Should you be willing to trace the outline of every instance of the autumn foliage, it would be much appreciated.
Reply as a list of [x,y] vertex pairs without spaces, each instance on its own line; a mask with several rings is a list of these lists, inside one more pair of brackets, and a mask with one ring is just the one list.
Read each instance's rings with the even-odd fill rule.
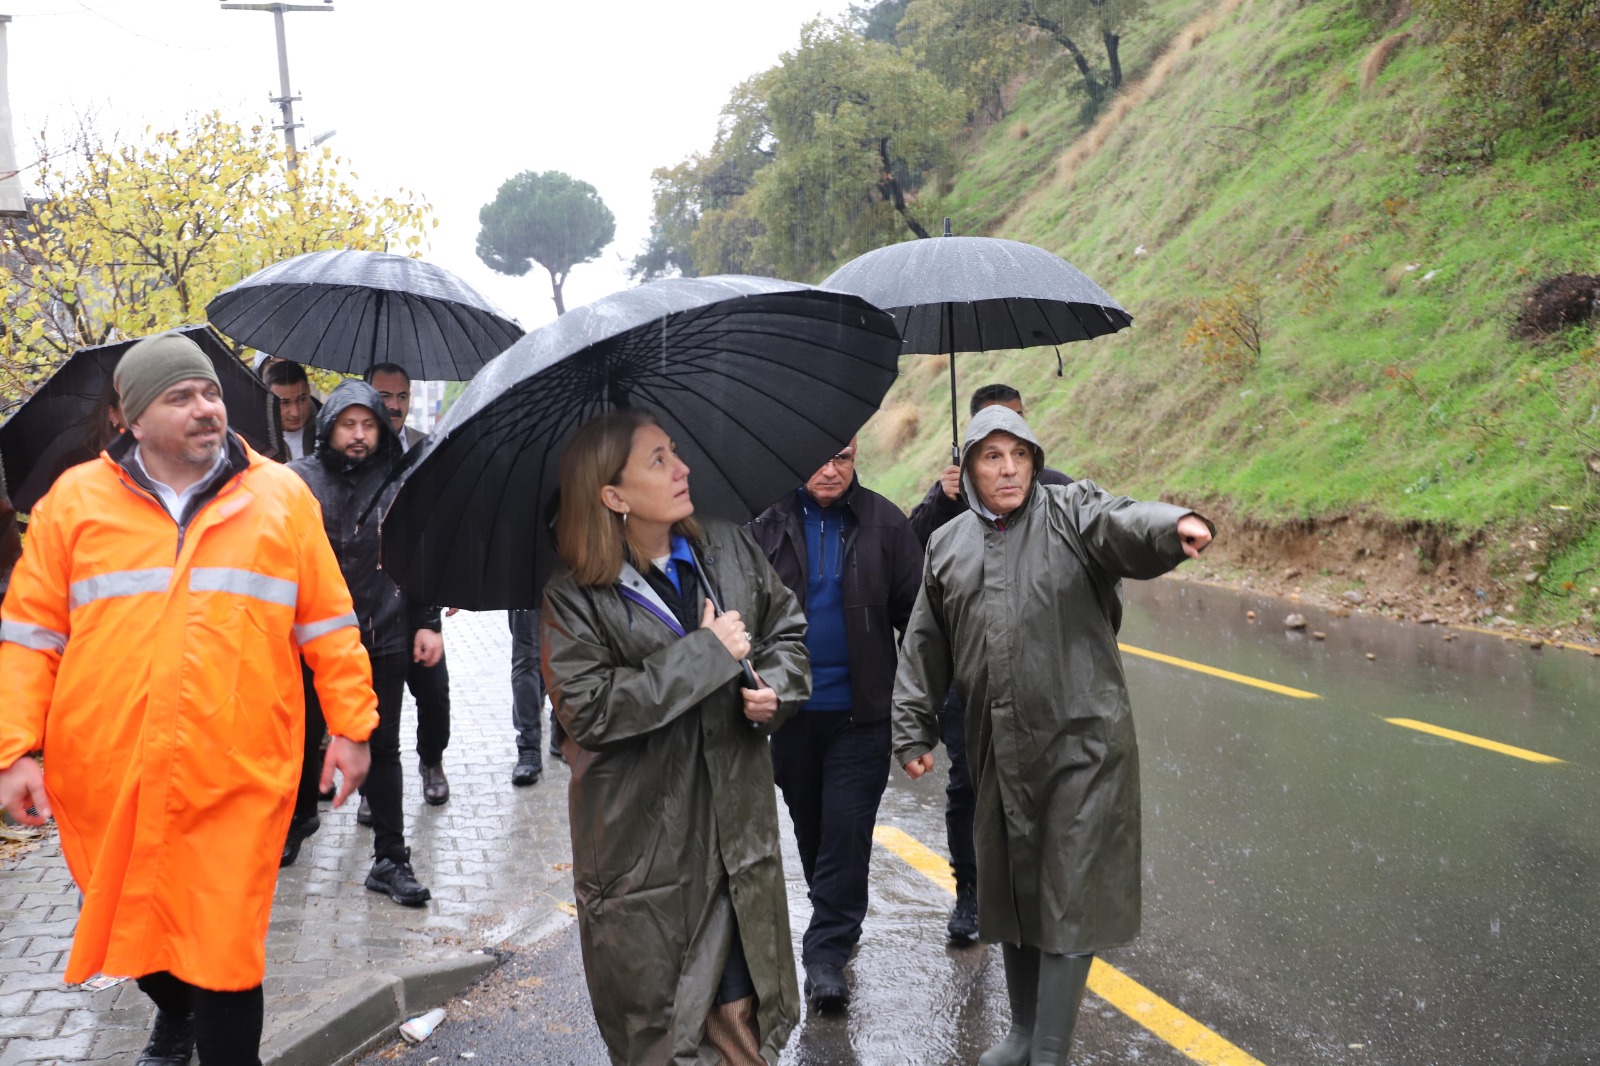
[[0,334],[0,412],[24,398],[75,349],[203,321],[205,305],[223,289],[267,265],[307,251],[351,248],[421,253],[432,210],[413,192],[373,197],[357,191],[343,161],[324,149],[300,154],[292,171],[276,135],[264,126],[240,126],[213,113],[194,116],[183,129],[145,132],[143,143],[98,144],[92,130],[68,149],[57,150],[41,137],[37,198],[30,199],[28,217],[9,221],[0,232],[0,295],[4,301],[5,328]]

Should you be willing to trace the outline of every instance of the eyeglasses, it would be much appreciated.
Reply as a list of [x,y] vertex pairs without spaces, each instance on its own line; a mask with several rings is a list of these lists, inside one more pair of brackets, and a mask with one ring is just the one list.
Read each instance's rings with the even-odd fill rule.
[[833,456],[822,465],[832,464],[840,468],[853,466],[855,459],[855,454],[851,451],[837,453]]

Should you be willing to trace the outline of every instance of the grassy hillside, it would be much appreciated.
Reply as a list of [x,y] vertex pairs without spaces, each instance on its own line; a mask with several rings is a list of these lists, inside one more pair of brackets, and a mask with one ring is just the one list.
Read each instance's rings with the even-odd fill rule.
[[[1513,337],[1511,327],[1524,295],[1540,279],[1570,271],[1600,273],[1600,144],[1525,131],[1504,139],[1491,166],[1440,162],[1429,135],[1444,119],[1436,31],[1345,0],[1307,4],[1246,0],[1218,5],[1170,4],[1157,8],[1163,32],[1130,63],[1130,83],[1150,74],[1158,40],[1174,39],[1144,99],[1137,87],[1087,135],[1077,101],[1026,86],[1009,117],[978,140],[951,196],[958,232],[985,232],[1035,243],[1060,253],[1117,297],[1136,319],[1124,334],[1062,348],[1063,377],[1050,350],[960,357],[961,392],[993,379],[1021,387],[1056,465],[1129,494],[1209,501],[1240,517],[1279,524],[1344,513],[1456,540],[1477,539],[1532,616],[1569,617],[1600,574],[1577,574],[1600,563],[1600,499],[1590,465],[1600,454],[1600,384],[1594,323],[1535,343]],[[940,359],[912,361],[868,436],[873,481],[904,503],[924,488],[948,451],[947,387]],[[1192,302],[1242,287],[1260,288],[1263,341],[1259,363],[1229,380],[1184,348]],[[1518,580],[1528,569],[1543,575],[1537,586]],[[1561,595],[1576,575],[1578,601]],[[1430,566],[1420,537],[1417,565]]]

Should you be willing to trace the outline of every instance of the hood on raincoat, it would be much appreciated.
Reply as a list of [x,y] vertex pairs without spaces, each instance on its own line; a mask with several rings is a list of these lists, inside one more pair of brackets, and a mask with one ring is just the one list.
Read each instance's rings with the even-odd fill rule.
[[990,435],[996,432],[1005,432],[1029,444],[1034,452],[1034,465],[1028,490],[1018,510],[1027,506],[1034,497],[1040,473],[1045,467],[1045,453],[1037,437],[1023,417],[1005,406],[994,404],[980,410],[969,424],[962,447],[962,481],[963,491],[971,510],[980,515],[992,513],[983,502],[971,478],[971,465],[975,457],[977,446]]
[[[391,463],[404,454],[404,446],[391,427],[385,406],[379,393],[367,382],[352,379],[343,382],[335,388],[324,403],[317,417],[316,454],[323,461],[341,470],[352,470],[371,462]],[[332,431],[341,414],[351,406],[364,406],[373,412],[379,427],[379,443],[370,455],[358,460],[351,460],[332,450],[330,443]]]

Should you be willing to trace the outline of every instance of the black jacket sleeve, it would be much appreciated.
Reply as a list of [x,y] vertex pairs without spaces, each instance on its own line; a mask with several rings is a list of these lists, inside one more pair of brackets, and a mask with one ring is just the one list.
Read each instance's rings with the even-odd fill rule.
[[941,481],[936,480],[922,501],[911,512],[909,518],[910,525],[921,546],[925,549],[933,533],[946,523],[967,510],[965,502],[960,499],[952,500],[944,494]]

